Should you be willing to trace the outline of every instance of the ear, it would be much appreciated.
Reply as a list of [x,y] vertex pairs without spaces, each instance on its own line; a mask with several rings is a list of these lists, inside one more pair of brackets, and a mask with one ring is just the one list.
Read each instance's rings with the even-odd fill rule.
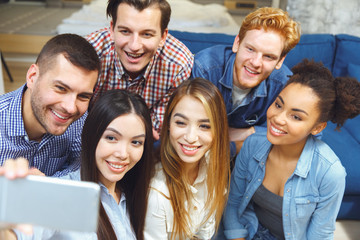
[[114,29],[113,20],[111,20],[110,23],[110,38],[113,42],[114,40]]
[[286,55],[285,56],[281,58],[277,64],[276,63],[275,69],[280,69],[285,59]]
[[27,72],[26,77],[27,87],[31,89],[32,89],[39,76],[39,69],[38,65],[34,64],[32,64],[29,68]]
[[311,134],[314,135],[318,134],[327,126],[327,122],[323,122],[318,124],[311,130]]
[[234,40],[233,47],[232,46],[232,50],[234,53],[238,53],[237,52],[239,48],[240,43],[239,39],[239,35],[237,35]]
[[164,32],[161,37],[161,39],[159,45],[160,48],[163,47],[166,41],[168,33],[168,29],[166,28],[164,31]]

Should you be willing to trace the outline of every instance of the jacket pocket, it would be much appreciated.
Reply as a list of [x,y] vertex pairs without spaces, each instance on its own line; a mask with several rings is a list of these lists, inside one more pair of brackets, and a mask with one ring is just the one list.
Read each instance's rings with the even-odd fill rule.
[[312,196],[308,195],[310,196],[297,197],[295,198],[296,208],[296,212],[297,218],[306,218],[311,216],[315,209],[318,202],[319,202],[320,198],[319,196]]

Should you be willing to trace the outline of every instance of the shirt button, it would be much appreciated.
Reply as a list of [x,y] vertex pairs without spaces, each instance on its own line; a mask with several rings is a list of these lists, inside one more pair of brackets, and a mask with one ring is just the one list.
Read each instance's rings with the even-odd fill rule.
[[286,217],[288,217],[288,214],[285,214]]
[[287,189],[287,192],[290,192],[290,189]]
[[262,179],[258,179],[259,183],[261,180]]
[[194,208],[195,211],[198,209],[195,205]]

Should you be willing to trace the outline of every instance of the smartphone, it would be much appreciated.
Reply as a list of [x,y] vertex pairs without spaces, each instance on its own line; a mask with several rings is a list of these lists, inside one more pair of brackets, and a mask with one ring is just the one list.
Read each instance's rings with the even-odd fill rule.
[[36,225],[57,230],[92,232],[97,232],[97,227],[100,197],[100,188],[98,184],[90,182],[78,181],[40,176],[30,176],[13,180],[9,180],[3,176],[0,176],[0,223],[19,224],[23,223]]

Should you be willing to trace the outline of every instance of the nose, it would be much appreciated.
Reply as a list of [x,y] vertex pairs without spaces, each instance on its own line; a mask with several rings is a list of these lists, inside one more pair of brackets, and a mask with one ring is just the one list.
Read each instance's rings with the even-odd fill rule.
[[285,111],[282,111],[278,113],[274,116],[274,122],[278,125],[284,125],[286,122],[286,115]]
[[184,136],[184,139],[189,143],[193,143],[197,141],[198,141],[198,134],[196,129],[194,129],[196,128],[191,126],[189,127],[188,127],[186,132]]
[[140,50],[141,46],[141,40],[138,34],[133,34],[131,38],[129,40],[128,45],[129,47],[132,52],[136,52],[136,51]]
[[114,150],[114,155],[115,157],[120,159],[121,160],[126,160],[128,157],[129,156],[128,151],[126,144],[121,144],[121,143],[117,145],[115,151]]
[[75,115],[76,114],[78,110],[77,109],[77,96],[75,95],[70,94],[66,96],[64,96],[63,101],[62,107],[66,112],[67,113],[71,115]]
[[262,55],[259,53],[255,54],[254,54],[251,59],[250,61],[251,63],[254,67],[258,67],[261,66],[262,62]]

